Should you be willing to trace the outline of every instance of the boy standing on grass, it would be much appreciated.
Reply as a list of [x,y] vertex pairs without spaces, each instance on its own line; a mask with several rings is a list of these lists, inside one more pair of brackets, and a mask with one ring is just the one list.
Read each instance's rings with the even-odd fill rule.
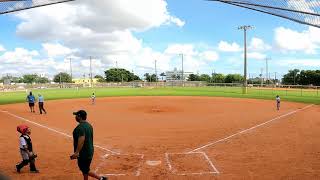
[[280,102],[281,100],[278,94],[276,97],[276,103],[278,112],[280,109]]
[[107,180],[107,177],[100,176],[98,175],[94,172],[90,171],[90,167],[94,152],[93,139],[93,129],[91,125],[87,122],[87,115],[86,111],[82,110],[73,113],[75,116],[76,121],[80,124],[74,129],[73,134],[73,138],[74,152],[75,153],[70,156],[70,160],[77,159],[78,163],[78,166],[81,171],[83,175],[84,180],[88,180],[89,176],[99,180]]
[[19,174],[23,167],[29,164],[31,173],[38,173],[40,172],[36,169],[35,162],[35,158],[38,156],[34,153],[33,149],[32,142],[30,137],[31,131],[29,127],[25,125],[21,125],[17,127],[18,132],[22,133],[19,139],[20,145],[20,153],[22,158],[22,162],[16,165],[16,170]]
[[34,113],[35,112],[34,108],[35,102],[35,98],[31,91],[30,92],[26,99],[29,104],[30,111]]

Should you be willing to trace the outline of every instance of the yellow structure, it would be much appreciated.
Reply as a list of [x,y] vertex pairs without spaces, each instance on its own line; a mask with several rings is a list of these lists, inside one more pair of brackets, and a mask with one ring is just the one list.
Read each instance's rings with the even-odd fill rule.
[[[71,80],[76,84],[90,85],[91,81],[91,79],[89,78],[76,78]],[[93,85],[94,84],[98,83],[98,78],[93,78],[92,81]]]

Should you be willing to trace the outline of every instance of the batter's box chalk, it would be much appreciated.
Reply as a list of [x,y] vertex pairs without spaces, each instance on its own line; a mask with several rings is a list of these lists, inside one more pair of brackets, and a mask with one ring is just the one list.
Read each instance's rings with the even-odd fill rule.
[[168,168],[171,173],[178,175],[196,175],[215,174],[219,174],[219,172],[205,152],[193,152],[191,153],[167,153],[165,154]]
[[142,168],[144,155],[142,154],[107,154],[102,157],[102,160],[98,166],[96,170],[97,173],[102,175],[109,176],[140,176],[141,168]]

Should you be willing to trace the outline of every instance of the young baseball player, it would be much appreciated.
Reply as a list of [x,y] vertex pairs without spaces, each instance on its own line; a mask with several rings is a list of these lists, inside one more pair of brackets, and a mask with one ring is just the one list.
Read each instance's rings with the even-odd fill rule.
[[35,112],[34,108],[35,102],[35,98],[31,91],[30,92],[26,99],[29,104],[30,111],[34,113]]
[[32,142],[30,137],[31,131],[29,127],[25,125],[21,125],[17,127],[17,131],[21,133],[21,135],[19,139],[20,145],[20,153],[22,158],[22,162],[16,165],[16,170],[19,174],[23,167],[29,164],[31,173],[39,173],[35,165],[35,158],[38,156],[34,153],[33,149]]
[[276,97],[276,103],[278,112],[280,109],[280,102],[281,100],[278,94]]
[[91,96],[92,105],[96,104],[95,103],[95,101],[96,97],[94,92]]

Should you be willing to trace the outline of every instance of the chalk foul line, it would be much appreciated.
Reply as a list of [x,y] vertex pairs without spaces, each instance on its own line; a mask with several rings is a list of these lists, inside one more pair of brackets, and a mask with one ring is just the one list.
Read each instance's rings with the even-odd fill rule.
[[[56,133],[66,137],[69,138],[73,138],[72,136],[68,134],[55,129],[49,127],[36,122],[30,120],[20,116],[14,114],[7,111],[0,111],[7,114],[11,116],[24,121],[37,126],[48,130]],[[105,151],[111,152],[113,154],[120,154],[120,153],[113,151],[109,149],[108,149],[96,144],[94,144],[94,147],[101,149]]]
[[303,108],[292,111],[283,115],[277,117],[265,122],[249,128],[238,132],[236,133],[221,139],[214,141],[211,142],[207,144],[200,147],[194,149],[186,153],[191,153],[196,152],[200,150],[214,145],[228,140],[236,136],[240,135],[257,128],[263,126],[272,122],[280,119],[291,115],[296,113],[300,111],[302,111],[311,107],[314,106],[314,103]]

